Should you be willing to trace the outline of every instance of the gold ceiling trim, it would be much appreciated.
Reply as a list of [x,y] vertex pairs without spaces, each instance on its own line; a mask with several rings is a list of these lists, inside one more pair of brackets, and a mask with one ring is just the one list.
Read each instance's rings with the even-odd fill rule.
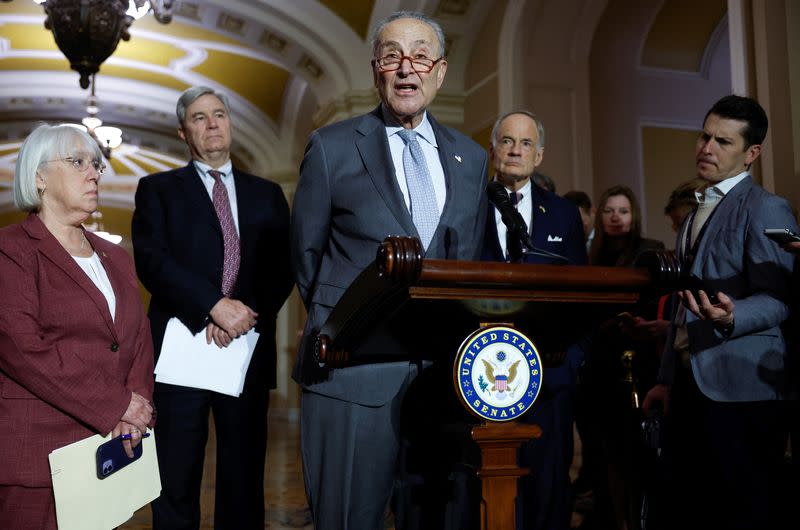
[[[112,76],[182,91],[197,82],[189,76],[196,73],[224,86],[247,101],[277,123],[281,113],[284,93],[291,75],[287,70],[263,57],[264,51],[255,49],[244,42],[203,28],[174,22],[167,28],[146,17],[132,28],[133,38],[128,42],[121,42],[114,55],[100,67],[100,76]],[[16,18],[11,22],[3,23],[3,15],[11,13],[6,3],[0,3],[0,39],[6,39],[9,45],[6,51],[11,57],[0,55],[0,71],[39,71],[70,72],[69,64],[58,49],[50,33],[39,21],[24,22]],[[57,53],[59,58],[49,57],[50,53]]]

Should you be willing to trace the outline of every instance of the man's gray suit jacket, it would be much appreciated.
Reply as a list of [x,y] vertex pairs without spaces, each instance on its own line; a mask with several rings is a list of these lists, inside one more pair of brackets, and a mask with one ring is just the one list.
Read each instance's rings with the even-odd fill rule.
[[[721,291],[733,299],[735,324],[732,334],[726,338],[708,321],[701,320],[687,309],[686,316],[692,372],[699,388],[711,400],[724,402],[784,399],[788,390],[785,370],[787,349],[781,325],[789,316],[789,296],[794,257],[762,234],[765,228],[790,228],[796,231],[797,225],[788,202],[766,191],[747,177],[731,189],[716,207],[708,221],[689,272],[694,276],[701,279],[708,293]],[[672,382],[677,359],[672,347],[675,329],[671,326],[658,379],[667,384]],[[681,228],[676,247],[682,257],[684,252],[681,239]]]
[[[389,362],[329,370],[319,367],[312,355],[314,337],[342,295],[359,273],[374,261],[379,244],[389,235],[418,236],[397,181],[380,106],[368,114],[324,127],[312,133],[302,163],[292,212],[292,257],[296,282],[309,315],[293,375],[294,379],[313,392],[369,406],[380,406],[395,395],[408,374],[408,362]],[[437,229],[426,252],[426,258],[473,260],[479,258],[488,208],[485,188],[487,181],[487,156],[485,150],[463,134],[438,124],[428,112],[427,116],[433,128],[446,181],[446,200]]]

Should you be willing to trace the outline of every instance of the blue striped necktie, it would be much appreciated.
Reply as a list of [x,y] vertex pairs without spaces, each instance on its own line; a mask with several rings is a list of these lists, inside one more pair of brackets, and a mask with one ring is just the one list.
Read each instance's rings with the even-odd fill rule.
[[437,205],[431,176],[427,166],[423,151],[416,137],[417,133],[413,130],[403,129],[398,132],[405,144],[402,159],[410,199],[412,219],[418,231],[423,247],[427,249],[432,239],[438,225],[440,213]]

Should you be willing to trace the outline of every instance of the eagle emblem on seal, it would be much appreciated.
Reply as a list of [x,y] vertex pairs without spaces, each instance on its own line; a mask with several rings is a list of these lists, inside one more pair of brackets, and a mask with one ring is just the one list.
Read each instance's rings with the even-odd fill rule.
[[507,391],[513,396],[514,387],[510,386],[515,380],[517,376],[518,367],[520,360],[515,361],[511,366],[507,367],[493,363],[485,359],[482,359],[485,368],[486,378],[492,385],[491,392],[503,393]]

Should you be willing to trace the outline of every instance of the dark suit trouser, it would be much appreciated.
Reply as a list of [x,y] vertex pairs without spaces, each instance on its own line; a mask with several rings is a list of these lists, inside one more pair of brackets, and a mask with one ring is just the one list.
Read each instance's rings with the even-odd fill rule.
[[690,368],[680,368],[672,387],[669,413],[666,418],[664,456],[674,475],[669,477],[670,513],[675,519],[662,527],[667,528],[712,528],[766,530],[780,528],[781,494],[778,487],[786,443],[787,426],[784,415],[785,403],[780,401],[738,402],[716,402],[703,395],[695,383]]
[[531,474],[519,479],[519,490],[517,506],[517,528],[527,530],[568,530],[570,525],[571,507],[571,490],[569,474],[574,449],[573,430],[574,404],[576,370],[583,357],[583,352],[577,346],[571,346],[567,354],[567,360],[558,366],[545,368],[543,388],[532,409],[521,421],[542,427],[542,437],[528,442],[520,449],[519,465],[530,468]]
[[264,475],[267,435],[268,390],[261,387],[246,387],[241,395],[237,398],[210,391],[155,383],[154,400],[158,413],[156,428],[158,459],[162,483],[162,494],[152,504],[154,530],[187,530],[200,528],[200,490],[208,431],[209,411],[213,413],[217,440],[214,526],[216,530],[264,529]]

